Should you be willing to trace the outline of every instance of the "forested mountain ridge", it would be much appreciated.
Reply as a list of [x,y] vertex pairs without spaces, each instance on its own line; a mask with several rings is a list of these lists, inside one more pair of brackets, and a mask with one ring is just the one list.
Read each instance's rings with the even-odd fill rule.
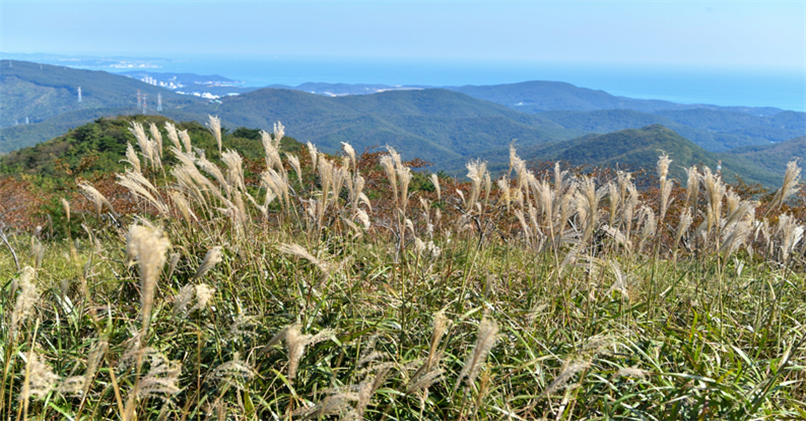
[[[83,110],[107,108],[137,108],[137,90],[147,97],[152,109],[156,108],[158,95],[162,97],[163,109],[180,109],[195,103],[202,103],[199,99],[178,94],[170,90],[147,84],[138,80],[101,71],[92,71],[20,61],[1,60],[0,65],[0,129],[24,123],[27,117],[29,123],[41,122],[61,114]],[[79,102],[78,90],[81,87],[81,101]]]
[[[574,166],[603,167],[614,167],[627,170],[654,170],[659,156],[665,153],[673,160],[669,175],[681,182],[685,181],[685,168],[692,166],[706,166],[716,171],[718,161],[722,160],[722,173],[726,180],[732,183],[737,175],[747,182],[758,183],[768,187],[774,187],[780,184],[785,167],[778,169],[768,169],[758,162],[751,156],[743,157],[728,152],[720,153],[708,152],[675,132],[661,125],[656,124],[637,129],[626,129],[602,135],[590,134],[571,140],[527,146],[516,146],[519,156],[533,164],[558,161]],[[506,172],[509,153],[508,149],[497,149],[483,153],[480,157],[489,162],[491,171]],[[447,167],[454,175],[461,176],[463,164],[457,160],[448,164]]]
[[771,116],[756,117],[745,113],[704,109],[693,109],[680,111],[664,110],[653,114],[627,110],[565,111],[551,111],[539,112],[535,115],[555,122],[567,128],[602,134],[632,128],[640,128],[648,125],[659,124],[671,129],[709,151],[720,152],[745,146],[766,145],[772,142],[779,142],[806,134],[806,114],[789,111],[780,112]]
[[[409,91],[392,91],[363,96],[326,97],[291,90],[262,89],[234,97],[224,99],[213,112],[221,117],[225,125],[269,129],[274,122],[280,121],[286,126],[288,133],[299,140],[310,141],[327,151],[334,152],[340,149],[340,142],[347,141],[360,150],[368,147],[387,144],[398,149],[410,158],[417,157],[433,162],[438,169],[445,160],[467,157],[506,144],[515,137],[526,145],[567,139],[583,134],[576,130],[569,130],[551,121],[518,112],[494,103],[482,101],[459,93],[440,89]],[[206,109],[198,109],[199,114],[206,113]]]
[[644,100],[612,95],[604,91],[578,87],[569,83],[553,81],[529,81],[517,83],[480,86],[467,85],[446,87],[451,90],[467,94],[477,98],[494,102],[528,113],[557,110],[572,111],[589,111],[615,109],[626,109],[649,113],[666,110],[710,109],[723,111],[738,112],[754,115],[772,115],[783,111],[781,109],[768,107],[726,107],[713,105],[683,104],[660,100]]

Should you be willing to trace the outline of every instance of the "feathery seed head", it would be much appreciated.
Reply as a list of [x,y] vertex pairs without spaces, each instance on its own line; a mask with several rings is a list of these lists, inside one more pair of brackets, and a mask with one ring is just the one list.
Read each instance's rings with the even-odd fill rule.
[[181,150],[182,146],[179,140],[178,134],[174,124],[170,122],[166,122],[165,127],[169,140],[173,143],[174,147]]
[[178,135],[180,139],[184,145],[186,154],[190,155],[191,154],[193,153],[193,148],[190,137],[188,133],[188,130],[183,130],[178,132]]
[[67,221],[70,222],[70,216],[71,218],[70,209],[70,205],[68,201],[64,198],[61,198],[61,202],[64,208],[65,213],[66,215]]
[[356,153],[354,149],[349,143],[345,142],[341,142],[342,147],[343,149],[350,159],[351,162],[354,169],[357,167],[356,157]]
[[54,388],[60,377],[54,373],[51,366],[40,358],[36,352],[32,350],[29,356],[26,367],[27,379],[27,385],[23,385],[23,390],[20,395],[20,400],[28,400],[32,395],[40,399],[45,398]]
[[195,274],[192,280],[197,280],[203,276],[216,265],[223,260],[223,248],[220,246],[215,246],[209,250],[206,254],[202,263]]
[[485,316],[480,323],[479,332],[476,343],[470,355],[467,359],[454,387],[455,392],[461,383],[463,378],[467,376],[467,381],[468,385],[472,385],[486,360],[487,356],[497,340],[498,324],[493,320]]
[[138,225],[133,225],[129,231],[127,248],[130,255],[134,254],[137,258],[140,272],[141,284],[141,309],[144,331],[148,327],[153,300],[159,274],[166,260],[166,253],[170,246],[170,242],[160,229],[148,226]]
[[316,147],[310,142],[306,143],[311,159],[311,164],[314,171],[316,171],[317,165],[318,152]]
[[285,332],[285,340],[289,356],[288,377],[289,381],[293,381],[296,375],[299,363],[304,354],[305,347],[331,338],[335,334],[331,329],[326,329],[314,335],[305,335],[301,333],[301,324],[296,324],[289,327]]
[[17,298],[11,316],[11,336],[15,335],[20,325],[26,321],[32,314],[35,306],[40,297],[40,293],[35,282],[36,273],[35,269],[29,266],[25,266],[19,276],[15,281],[15,286],[20,289],[20,293]]
[[156,143],[156,145],[157,151],[161,154],[163,150],[163,141],[162,136],[159,130],[155,124],[154,123],[150,123],[150,132],[153,139]]
[[205,124],[208,129],[214,136],[216,140],[218,147],[220,153],[222,150],[222,143],[221,122],[220,118],[212,115],[208,115],[208,122]]
[[669,166],[672,161],[665,152],[659,159],[657,163],[657,171],[659,176],[662,181],[666,180]]
[[770,204],[769,211],[779,208],[787,198],[794,194],[797,191],[800,179],[801,167],[798,166],[797,161],[790,161],[787,165],[782,186],[779,189],[775,194],[773,199]]
[[125,154],[126,158],[125,160],[121,160],[121,162],[126,162],[133,166],[134,172],[141,173],[141,164],[138,157],[133,148],[131,144],[127,142],[127,149]]

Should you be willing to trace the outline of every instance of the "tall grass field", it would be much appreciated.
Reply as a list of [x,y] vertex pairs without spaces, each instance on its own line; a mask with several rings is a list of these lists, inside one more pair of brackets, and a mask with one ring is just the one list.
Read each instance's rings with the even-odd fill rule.
[[[31,230],[10,225],[0,208],[0,417],[4,420],[702,420],[806,419],[806,284],[804,280],[804,199],[797,162],[791,162],[778,190],[768,192],[726,185],[718,172],[691,164],[677,164],[660,152],[656,169],[641,177],[622,170],[564,169],[560,164],[533,168],[512,149],[508,174],[493,179],[482,160],[467,163],[467,181],[415,170],[424,164],[404,161],[393,148],[358,153],[346,142],[339,156],[326,155],[313,146],[282,147],[283,126],[262,133],[262,159],[249,164],[214,116],[209,119],[210,147],[200,150],[188,132],[172,124],[130,123],[135,140],[121,159],[127,167],[110,182],[82,180]],[[687,182],[670,179],[669,167],[686,167]]]

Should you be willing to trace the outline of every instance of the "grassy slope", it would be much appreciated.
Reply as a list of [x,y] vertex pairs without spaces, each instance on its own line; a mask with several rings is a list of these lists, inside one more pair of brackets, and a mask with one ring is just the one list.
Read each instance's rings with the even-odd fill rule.
[[[200,101],[191,97],[179,95],[169,90],[147,84],[135,79],[120,76],[101,71],[91,71],[19,61],[3,61],[0,65],[0,127],[7,127],[14,124],[15,119],[22,123],[27,115],[31,122],[38,122],[64,113],[78,110],[117,107],[136,107],[136,93],[138,89],[148,97],[148,101],[152,106],[156,106],[157,94],[162,94],[164,108],[181,108]],[[77,102],[77,88],[82,87],[82,103]]]
[[[340,224],[354,221],[354,207],[346,196],[328,196],[320,184],[324,172],[304,163],[302,175],[289,178],[295,192],[284,209],[274,201],[266,217],[224,181],[212,180],[201,198],[185,197],[197,218],[184,217],[172,202],[169,214],[151,214],[145,200],[117,226],[74,193],[66,197],[74,207],[71,221],[59,216],[33,235],[14,229],[9,245],[21,256],[19,269],[5,245],[0,247],[0,354],[5,360],[0,377],[0,417],[6,420],[275,420],[279,419],[462,420],[712,420],[803,419],[806,299],[802,257],[781,260],[784,237],[774,231],[754,245],[753,254],[742,249],[720,253],[719,244],[733,228],[684,231],[685,244],[674,242],[674,221],[655,228],[624,209],[657,208],[657,194],[642,192],[637,205],[605,199],[590,207],[595,214],[544,214],[531,209],[519,225],[516,197],[495,189],[470,209],[460,198],[453,182],[444,180],[441,200],[432,190],[412,186],[407,210],[387,196],[373,202],[368,231]],[[164,181],[159,170],[144,169],[164,200],[170,192],[193,193],[197,183]],[[375,161],[359,166],[369,191],[393,192]],[[666,221],[688,206],[685,191],[674,191]],[[239,221],[221,200],[231,198],[246,209],[247,217]],[[193,128],[193,141],[209,151],[209,133]],[[699,221],[708,203],[703,189],[693,215]],[[627,244],[606,236],[605,224],[626,236]],[[145,217],[165,232],[146,230],[138,217]],[[555,200],[575,197],[560,185]],[[672,139],[661,127],[641,131]],[[155,248],[163,237],[171,242],[167,253]],[[556,247],[546,238],[563,231]],[[610,222],[609,206],[620,205]],[[121,127],[110,124],[98,136]],[[206,254],[218,248],[218,262]],[[38,394],[24,394],[28,382]],[[324,206],[317,222],[314,205]],[[153,287],[153,299],[140,295]],[[462,218],[458,206],[471,211]]]
[[745,147],[732,150],[730,153],[738,157],[752,161],[770,172],[776,173],[780,173],[786,168],[786,164],[790,161],[797,158],[803,159],[806,158],[806,135],[783,142],[771,145]]

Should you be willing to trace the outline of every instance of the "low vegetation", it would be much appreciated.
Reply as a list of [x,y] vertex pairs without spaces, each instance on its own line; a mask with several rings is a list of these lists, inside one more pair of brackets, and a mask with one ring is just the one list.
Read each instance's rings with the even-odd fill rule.
[[[556,165],[529,168],[513,148],[508,175],[494,181],[483,161],[467,163],[467,182],[412,171],[424,163],[403,161],[395,150],[357,152],[346,142],[337,157],[322,154],[313,144],[283,143],[282,125],[256,139],[247,128],[229,135],[212,116],[206,133],[165,122],[132,124],[119,149],[123,163],[114,179],[82,168],[79,156],[64,162],[68,175],[52,186],[61,199],[41,206],[42,214],[25,225],[8,226],[18,209],[36,200],[8,197],[0,209],[0,416],[6,420],[391,419],[395,420],[684,419],[806,419],[805,347],[804,210],[798,164],[789,162],[781,188],[771,193],[741,184],[728,187],[711,168],[689,167],[682,182],[671,179],[669,157],[660,157],[652,177],[605,169],[572,172]],[[0,191],[31,183],[23,177],[3,181]]]

